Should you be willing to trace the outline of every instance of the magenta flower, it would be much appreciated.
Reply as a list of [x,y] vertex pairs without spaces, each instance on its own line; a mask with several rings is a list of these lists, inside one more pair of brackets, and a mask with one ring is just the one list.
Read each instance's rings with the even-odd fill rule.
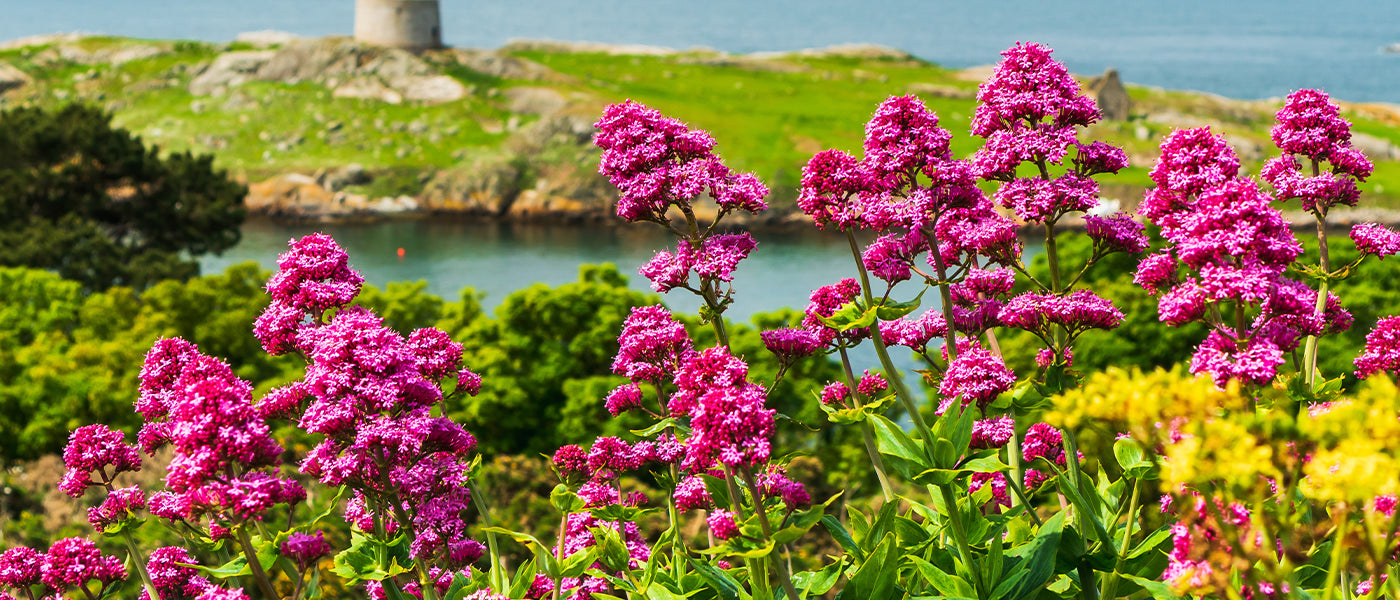
[[851,394],[849,388],[845,383],[837,382],[829,382],[823,389],[819,397],[820,401],[823,405],[835,407],[845,407]]
[[1078,290],[1065,295],[1027,293],[1012,298],[1001,310],[998,317],[1007,326],[1028,330],[1048,340],[1055,325],[1063,327],[1071,338],[1089,329],[1114,329],[1122,323],[1124,316],[1109,300],[1101,297],[1088,290]]
[[1372,254],[1382,259],[1400,252],[1400,234],[1393,230],[1378,223],[1364,223],[1353,226],[1350,235],[1357,249],[1364,254]]
[[1341,148],[1350,148],[1350,124],[1340,116],[1340,109],[1324,91],[1312,89],[1301,89],[1289,95],[1284,105],[1276,115],[1277,124],[1271,129],[1271,135],[1276,145],[1285,153],[1305,156],[1317,160],[1328,160],[1333,153]]
[[1130,165],[1125,150],[1101,141],[1095,141],[1089,144],[1076,144],[1078,151],[1078,156],[1074,161],[1077,167],[1077,172],[1082,176],[1089,176],[1106,173],[1114,174]]
[[605,407],[611,415],[615,417],[621,414],[642,407],[642,390],[634,383],[620,386],[611,391],[605,399]]
[[707,349],[684,363],[673,381],[678,387],[668,406],[673,415],[689,414],[692,434],[687,446],[684,466],[692,472],[712,467],[717,462],[733,467],[750,467],[767,463],[771,449],[770,439],[774,431],[774,410],[765,408],[766,390],[761,386],[747,382],[747,366],[742,360],[732,356],[724,346]]
[[1374,329],[1367,334],[1365,347],[1361,355],[1353,361],[1357,369],[1355,373],[1358,378],[1364,378],[1381,371],[1400,373],[1400,316],[1391,316],[1380,319]]
[[882,236],[868,245],[862,255],[862,262],[870,274],[892,285],[911,278],[911,266],[916,255],[924,249],[924,241],[922,236],[917,234],[902,234],[893,233]]
[[39,583],[41,574],[41,566],[45,560],[42,554],[30,548],[22,546],[17,546],[0,553],[0,585],[23,590]]
[[960,398],[964,407],[975,402],[982,408],[1014,385],[1016,380],[1015,374],[1007,367],[1001,357],[982,347],[978,340],[961,337],[958,343],[959,350],[955,359],[951,360],[939,384],[939,392],[945,399],[940,405],[938,413],[942,414],[955,398]]
[[881,338],[888,344],[907,347],[922,352],[933,339],[946,337],[948,332],[947,325],[941,312],[935,309],[930,309],[915,319],[902,319],[894,321],[880,321]]
[[[183,565],[198,565],[198,561],[182,547],[167,546],[155,549],[150,554],[147,564],[147,570],[158,593],[161,600],[192,600],[198,597],[213,585],[206,578],[199,576],[197,568]],[[143,600],[151,600],[143,595]]]
[[1011,501],[1006,479],[1002,473],[972,473],[968,480],[970,493],[974,494],[983,489],[989,489],[992,496],[987,505],[988,508],[1001,507],[1010,507]]
[[760,336],[766,348],[778,357],[781,364],[790,365],[799,359],[811,356],[819,352],[822,348],[821,341],[815,333],[802,329],[780,329],[761,332]]
[[693,353],[693,345],[683,325],[662,305],[634,307],[623,325],[619,340],[620,347],[612,365],[613,372],[638,382],[644,381],[657,384],[676,370],[683,359]]
[[564,482],[575,482],[587,479],[590,475],[587,463],[587,453],[578,445],[571,444],[560,447],[554,454],[551,461],[556,472]]
[[708,192],[724,210],[738,209],[757,213],[768,208],[762,199],[769,191],[752,175],[735,173],[723,164],[713,152],[715,140],[703,130],[691,130],[683,122],[663,116],[660,112],[635,102],[628,101],[608,106],[595,126],[599,130],[594,142],[604,151],[598,168],[621,192],[617,207],[617,215],[629,221],[665,221],[668,207],[688,206],[691,199]]
[[1219,331],[1212,331],[1198,348],[1191,361],[1190,370],[1193,374],[1209,374],[1217,386],[1224,387],[1228,381],[1233,379],[1257,385],[1267,385],[1273,378],[1278,366],[1285,361],[1283,351],[1273,340],[1260,336],[1244,342],[1233,340]]
[[1041,161],[1059,164],[1066,155],[1068,147],[1076,143],[1074,127],[1088,125],[1099,119],[1099,112],[1092,99],[1084,95],[1063,64],[1051,59],[1051,49],[1034,43],[1018,44],[1001,53],[1004,58],[990,78],[979,86],[978,105],[972,120],[972,134],[988,139],[986,145],[975,154],[973,161],[982,179],[1009,180],[1015,176],[1016,165]]
[[1159,159],[1149,175],[1157,186],[1146,194],[1138,210],[1140,214],[1162,226],[1165,231],[1175,226],[1177,217],[1191,213],[1191,208],[1187,203],[1195,196],[1210,188],[1236,178],[1239,170],[1239,161],[1233,149],[1222,136],[1212,135],[1208,127],[1172,131],[1161,142]]
[[802,327],[817,334],[823,345],[829,345],[840,337],[845,344],[869,336],[868,329],[860,328],[839,332],[821,322],[818,317],[828,318],[835,314],[841,307],[856,300],[861,294],[860,285],[852,278],[847,278],[835,284],[824,286],[812,292],[809,305],[805,310],[805,316],[802,322]]
[[146,507],[146,494],[137,486],[112,490],[99,507],[88,507],[87,514],[89,522],[94,529],[100,532],[131,517],[133,512]]
[[881,373],[872,373],[867,369],[859,379],[857,386],[857,392],[868,398],[874,398],[876,394],[885,390],[888,388],[888,383]]
[[798,510],[810,507],[811,503],[811,497],[804,484],[788,478],[785,469],[771,464],[768,469],[757,476],[756,481],[762,495],[766,497],[778,497],[789,510]]
[[1099,187],[1093,179],[1072,172],[1053,179],[1031,178],[1018,178],[1007,181],[993,195],[993,199],[1002,207],[1013,210],[1018,217],[1025,221],[1042,222],[1054,220],[1066,212],[1084,212],[1098,205]]
[[708,509],[714,504],[708,492],[704,479],[697,475],[691,475],[682,480],[678,485],[675,492],[675,500],[679,509],[683,510]]
[[1015,434],[1015,425],[1014,418],[1008,415],[978,420],[973,423],[972,437],[969,449],[976,450],[1005,447]]
[[1148,249],[1149,245],[1144,226],[1124,213],[1118,213],[1109,217],[1085,216],[1086,233],[1094,242],[1096,248],[1101,252],[1116,252],[1139,253]]
[[[1064,451],[1062,434],[1059,430],[1045,423],[1036,423],[1031,426],[1025,435],[1022,447],[1022,457],[1025,464],[1029,465],[1037,459],[1042,458],[1058,467],[1066,467],[1066,457]],[[1029,468],[1025,471],[1024,486],[1028,492],[1039,488],[1051,475],[1038,469]]]
[[734,270],[739,262],[748,256],[751,251],[755,249],[757,243],[749,233],[715,235],[705,239],[699,253],[695,258],[694,268],[699,277],[722,281],[732,281]]
[[1175,258],[1169,250],[1147,256],[1140,261],[1133,281],[1154,295],[1177,284],[1177,263]]
[[861,162],[844,152],[837,150],[826,150],[815,154],[803,168],[803,175],[797,203],[804,213],[813,219],[819,230],[833,224],[842,231],[861,224],[861,212],[858,200],[852,197],[864,190],[875,188],[879,185]]
[[[89,485],[110,485],[117,474],[140,470],[140,456],[138,450],[125,442],[125,436],[121,431],[113,430],[102,424],[93,424],[76,429],[70,435],[69,442],[64,451],[64,463],[67,469],[58,487],[69,495],[76,498],[82,496]],[[94,472],[98,474],[99,481],[93,481],[91,477]]]
[[714,537],[721,540],[727,540],[739,535],[739,531],[738,526],[735,521],[735,515],[732,511],[721,509],[716,509],[711,511],[707,518],[707,522]]
[[951,159],[949,144],[952,134],[938,125],[938,118],[916,95],[889,97],[882,103],[866,126],[864,147],[865,155],[864,163],[877,177],[892,176],[912,177],[914,172],[935,169],[943,162]]
[[85,538],[67,538],[54,541],[40,566],[40,579],[43,584],[58,590],[67,590],[83,586],[94,579],[105,587],[119,580],[124,580],[127,574],[121,560],[114,556],[104,556],[93,542]]
[[360,291],[364,279],[348,265],[348,256],[330,236],[317,233],[289,242],[290,250],[278,258],[279,270],[265,285],[272,302],[254,324],[254,334],[269,354],[279,355],[295,349],[296,333],[307,321],[317,319],[326,309],[348,305]]

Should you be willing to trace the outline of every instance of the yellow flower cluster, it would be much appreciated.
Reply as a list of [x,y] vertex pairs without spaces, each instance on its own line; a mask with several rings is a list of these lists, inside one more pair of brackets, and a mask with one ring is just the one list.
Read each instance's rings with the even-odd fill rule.
[[1378,495],[1400,493],[1400,394],[1392,381],[1384,377],[1372,377],[1353,399],[1342,399],[1323,409],[1317,409],[1300,419],[1299,427],[1304,436],[1318,446],[1305,470],[1304,492],[1315,499],[1331,502],[1365,503]]
[[1268,490],[1268,480],[1281,477],[1280,466],[1285,463],[1285,454],[1288,450],[1261,438],[1251,426],[1258,423],[1243,423],[1244,419],[1217,418],[1190,422],[1182,431],[1188,435],[1177,443],[1166,446],[1162,485],[1164,491],[1173,491],[1187,485],[1199,488],[1209,485],[1227,484],[1236,489],[1263,491]]
[[1223,390],[1216,388],[1209,378],[1189,376],[1178,367],[1169,371],[1160,369],[1145,373],[1138,369],[1126,370],[1114,367],[1091,375],[1080,386],[1053,399],[1053,407],[1045,416],[1045,421],[1055,426],[1076,430],[1089,423],[1100,424],[1127,432],[1143,443],[1152,444],[1160,440],[1159,431],[1170,426],[1172,421],[1182,418],[1195,421],[1213,418],[1227,411],[1246,408],[1249,402],[1233,387]]

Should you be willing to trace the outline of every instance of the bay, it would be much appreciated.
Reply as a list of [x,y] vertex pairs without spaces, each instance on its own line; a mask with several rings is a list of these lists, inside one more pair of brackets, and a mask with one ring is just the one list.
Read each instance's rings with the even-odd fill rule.
[[[728,52],[783,51],[848,43],[876,43],[904,49],[919,57],[955,68],[995,63],[999,52],[1018,41],[1036,41],[1056,48],[1056,57],[1077,73],[1096,74],[1114,66],[1127,82],[1252,99],[1282,96],[1302,87],[1318,87],[1345,101],[1400,102],[1400,54],[1383,53],[1382,48],[1400,42],[1400,1],[1336,0],[1323,4],[1301,0],[1175,0],[1171,2],[1128,2],[1104,0],[1023,1],[887,0],[878,3],[847,0],[709,0],[702,2],[671,0],[441,0],[444,42],[467,47],[497,47],[512,39],[554,39],[654,45],[678,48],[700,46]],[[354,29],[352,0],[241,0],[237,3],[188,0],[0,0],[0,40],[65,31],[76,31],[147,38],[227,41],[244,31],[275,29],[306,36],[347,35]]]

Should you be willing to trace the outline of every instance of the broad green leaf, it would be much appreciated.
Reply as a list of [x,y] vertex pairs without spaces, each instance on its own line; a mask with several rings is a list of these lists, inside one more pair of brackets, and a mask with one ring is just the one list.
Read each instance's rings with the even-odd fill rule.
[[729,574],[709,564],[692,559],[688,559],[694,571],[708,583],[720,596],[724,600],[748,600],[750,596]]
[[801,594],[809,598],[826,594],[838,582],[845,566],[844,559],[827,565],[818,571],[804,571],[793,575],[793,584],[800,590]]
[[963,578],[947,573],[918,556],[911,555],[906,557],[915,567],[918,572],[941,594],[946,597],[960,597],[975,598],[977,595],[971,584]]
[[1008,579],[1016,578],[1017,583],[998,597],[1010,600],[1027,600],[1036,596],[1054,574],[1057,554],[1064,525],[1065,511],[1061,511],[1044,522],[1030,542],[1017,547],[1007,553],[1008,557],[1020,558]]
[[842,306],[829,317],[817,317],[820,322],[838,331],[847,331],[871,326],[877,320],[877,311],[863,307],[858,301],[852,301]]
[[1115,441],[1113,448],[1115,458],[1127,477],[1131,479],[1141,479],[1152,466],[1152,462],[1146,459],[1143,449],[1136,441],[1129,439],[1120,439]]
[[876,307],[876,314],[880,320],[890,321],[899,319],[911,313],[919,307],[921,303],[921,298],[928,288],[924,288],[915,298],[907,302],[889,302],[888,300]]
[[865,553],[856,543],[850,532],[840,522],[834,515],[822,515],[821,522],[824,526],[847,553],[853,555],[858,564],[865,561]]
[[887,533],[870,555],[870,559],[863,563],[851,577],[847,584],[837,596],[837,600],[891,600],[901,597],[902,593],[896,585],[900,562],[898,559],[900,551],[894,533]]
[[555,508],[562,513],[574,513],[583,510],[586,504],[579,496],[563,484],[557,484],[551,493],[550,499]]
[[518,542],[527,545],[535,556],[537,567],[551,578],[558,578],[560,574],[560,566],[558,560],[554,557],[551,547],[541,542],[533,536],[525,533],[517,532],[500,527],[488,527],[483,531],[506,535]]
[[[532,558],[525,561],[519,568],[510,583],[508,595],[512,598],[524,598],[533,583],[538,570],[536,560]],[[489,587],[489,574],[479,569],[472,569],[473,576],[479,576],[483,578],[482,587]],[[493,568],[502,568],[498,565],[492,565]]]
[[668,417],[644,429],[632,430],[631,433],[640,437],[647,438],[651,437],[672,427],[679,427],[677,420],[673,417]]
[[1180,600],[1181,597],[1172,592],[1169,586],[1163,582],[1125,574],[1123,578],[1141,587],[1149,593],[1154,600]]
[[876,437],[878,450],[891,458],[890,463],[894,468],[907,478],[935,466],[930,464],[921,443],[911,437],[900,427],[888,419],[880,415],[871,415],[870,420]]

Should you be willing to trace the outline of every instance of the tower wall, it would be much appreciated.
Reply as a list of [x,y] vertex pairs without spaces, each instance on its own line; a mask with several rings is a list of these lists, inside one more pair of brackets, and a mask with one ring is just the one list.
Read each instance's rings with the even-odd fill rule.
[[410,49],[438,48],[442,47],[439,0],[356,0],[355,27],[355,39],[366,43]]

